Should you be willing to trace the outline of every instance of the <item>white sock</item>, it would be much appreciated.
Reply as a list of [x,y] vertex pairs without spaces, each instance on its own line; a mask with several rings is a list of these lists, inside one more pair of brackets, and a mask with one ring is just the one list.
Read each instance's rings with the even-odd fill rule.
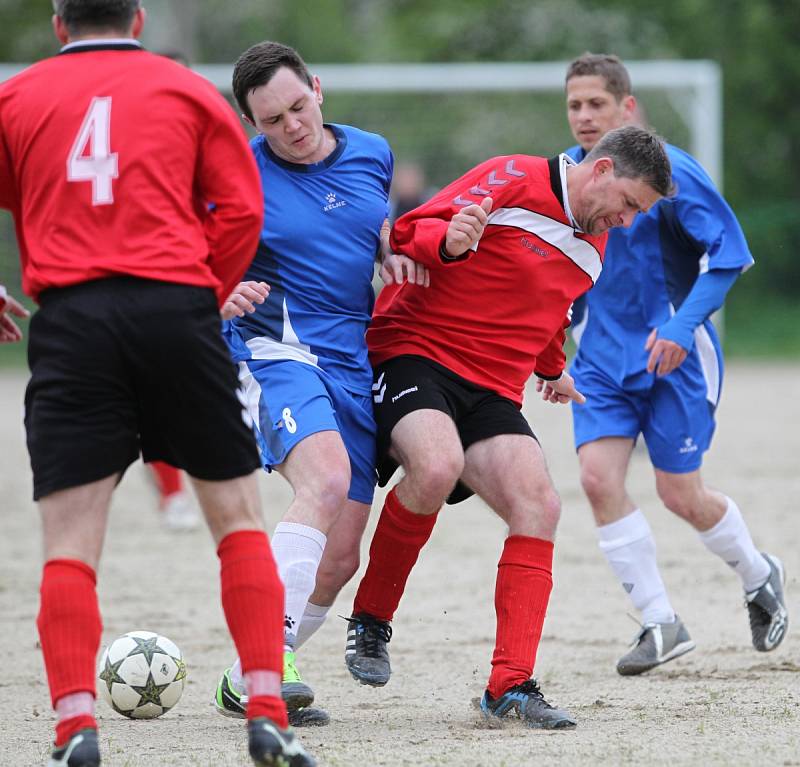
[[726,497],[727,509],[720,521],[712,528],[699,534],[700,539],[709,550],[724,560],[740,577],[746,592],[755,591],[766,582],[770,574],[770,569],[767,562],[754,545],[750,533],[738,507],[732,499]]
[[272,552],[277,565],[278,572],[285,588],[285,627],[284,631],[286,648],[290,650],[295,647],[296,635],[310,596],[314,590],[317,570],[323,554],[327,538],[322,532],[312,527],[295,523],[281,522],[276,526],[271,542]]
[[614,573],[629,596],[634,606],[642,615],[642,623],[664,623],[674,621],[675,616],[658,569],[655,542],[645,517],[639,509],[615,522],[597,528],[599,546],[605,555]]
[[294,646],[295,650],[299,649],[323,624],[330,609],[330,606],[321,606],[308,602],[297,631]]

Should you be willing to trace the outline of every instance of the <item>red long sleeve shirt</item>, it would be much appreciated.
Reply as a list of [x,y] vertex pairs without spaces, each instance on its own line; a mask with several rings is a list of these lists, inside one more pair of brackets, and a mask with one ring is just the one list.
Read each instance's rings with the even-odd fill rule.
[[41,291],[114,275],[129,275],[182,284],[213,287],[222,301],[243,275],[254,254],[263,217],[263,202],[257,169],[243,132],[231,108],[210,83],[179,64],[141,49],[134,42],[98,41],[69,47],[58,56],[39,62],[0,86],[0,206],[13,211],[23,270],[23,290],[35,299]]
[[[481,164],[439,192],[432,200],[398,219],[391,234],[391,247],[430,268],[432,281],[428,289],[406,283],[382,289],[367,336],[372,365],[403,354],[419,355],[433,360],[466,379],[521,404],[525,383],[534,372],[550,379],[560,376],[565,364],[563,348],[568,312],[573,301],[593,285],[601,270],[606,236],[590,236],[575,229],[566,212],[565,164],[571,162],[564,157],[550,159],[521,155],[497,157]],[[489,195],[494,201],[485,230],[476,247],[459,260],[444,261],[440,251],[450,219],[466,204],[477,203]]]

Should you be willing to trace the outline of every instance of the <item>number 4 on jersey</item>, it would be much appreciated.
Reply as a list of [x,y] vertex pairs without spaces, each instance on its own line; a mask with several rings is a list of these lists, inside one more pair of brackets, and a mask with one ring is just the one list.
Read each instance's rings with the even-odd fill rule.
[[67,180],[73,182],[92,181],[92,205],[105,205],[114,203],[112,184],[112,180],[118,177],[118,154],[110,152],[110,133],[111,97],[94,97],[86,113],[67,160]]

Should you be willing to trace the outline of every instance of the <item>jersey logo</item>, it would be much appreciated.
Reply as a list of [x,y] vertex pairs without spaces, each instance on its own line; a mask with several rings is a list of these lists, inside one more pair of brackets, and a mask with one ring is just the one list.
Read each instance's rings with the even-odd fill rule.
[[548,258],[551,254],[547,249],[529,239],[527,236],[523,236],[520,241],[523,246],[544,258]]
[[327,212],[333,209],[343,207],[347,205],[347,202],[343,200],[338,200],[336,194],[332,192],[328,192],[325,197],[326,204],[323,207],[323,211]]
[[685,454],[695,452],[698,450],[698,446],[694,443],[692,437],[686,437],[684,441],[683,446],[679,448],[679,454]]
[[[503,186],[509,183],[509,179],[506,179],[498,177],[498,170],[492,170],[485,181],[477,184],[469,189],[468,194],[478,197],[486,197],[492,193],[491,187]],[[502,172],[509,176],[516,177],[526,177],[526,173],[515,168],[513,158],[507,161]],[[461,207],[472,204],[475,204],[475,200],[467,199],[460,194],[453,200],[453,204]]]

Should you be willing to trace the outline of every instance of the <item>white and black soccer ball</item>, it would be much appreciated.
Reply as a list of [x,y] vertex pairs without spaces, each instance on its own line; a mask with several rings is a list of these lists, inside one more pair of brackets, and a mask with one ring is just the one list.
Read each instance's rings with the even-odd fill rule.
[[101,696],[117,712],[130,718],[145,719],[158,717],[170,709],[179,701],[185,685],[186,667],[181,652],[174,642],[163,636],[149,631],[132,631],[116,639],[102,652],[98,665],[98,685]]

